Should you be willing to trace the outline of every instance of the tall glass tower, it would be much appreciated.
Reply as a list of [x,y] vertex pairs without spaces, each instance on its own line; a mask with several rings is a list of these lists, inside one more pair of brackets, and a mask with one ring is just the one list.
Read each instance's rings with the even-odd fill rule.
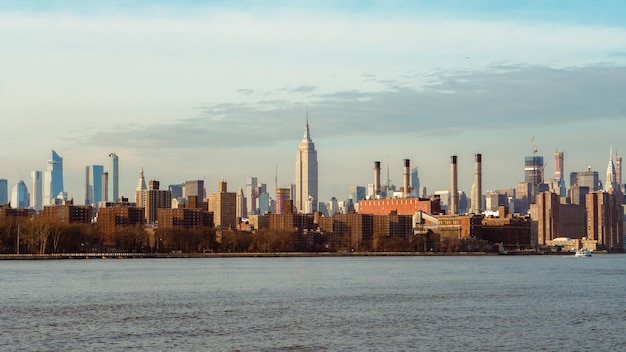
[[[308,119],[308,111],[306,121],[303,139],[301,141],[296,156],[296,169],[295,206],[300,213],[307,212],[313,212],[317,211],[318,193],[318,168],[317,153],[313,142],[310,137]],[[310,210],[306,205],[310,201]]]
[[109,188],[108,186],[109,195],[108,199],[112,202],[117,202],[119,195],[119,171],[118,156],[114,153],[109,153],[109,168],[108,172],[109,176]]
[[91,168],[92,184],[93,192],[93,196],[91,200],[93,204],[97,206],[98,203],[104,200],[103,197],[103,188],[102,181],[104,170],[103,165],[92,165]]
[[8,191],[8,181],[5,179],[0,179],[0,205],[6,204],[9,202]]
[[23,180],[20,180],[13,188],[12,192],[11,203],[11,208],[29,208],[29,195],[27,187]]
[[63,176],[63,160],[53,149],[51,158],[48,162],[47,169],[44,174],[43,187],[43,201],[44,205],[49,205],[54,203],[54,199],[62,192],[64,191]]
[[37,211],[41,211],[43,208],[43,175],[42,171],[31,171],[31,185],[30,202],[30,206]]

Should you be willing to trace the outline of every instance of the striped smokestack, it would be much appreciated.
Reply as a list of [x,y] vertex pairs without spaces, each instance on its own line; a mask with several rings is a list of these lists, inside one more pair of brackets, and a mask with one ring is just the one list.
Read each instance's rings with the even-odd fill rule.
[[380,190],[381,186],[380,181],[380,176],[381,170],[380,165],[380,161],[375,161],[374,164],[374,197],[377,198],[380,196]]
[[411,191],[410,188],[410,160],[408,159],[404,159],[403,178],[403,188],[404,196],[407,198]]
[[451,157],[451,181],[450,198],[449,210],[448,214],[458,214],[458,194],[457,171],[457,156],[455,155]]

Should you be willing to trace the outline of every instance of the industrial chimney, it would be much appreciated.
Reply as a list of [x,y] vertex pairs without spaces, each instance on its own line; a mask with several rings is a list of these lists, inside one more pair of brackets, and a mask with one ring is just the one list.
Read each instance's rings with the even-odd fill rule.
[[450,199],[449,210],[449,215],[458,214],[458,195],[457,172],[457,156],[455,155],[451,157],[451,186],[449,198]]
[[471,200],[471,211],[476,214],[482,213],[482,154],[476,154],[475,157],[474,180],[472,187]]
[[379,198],[380,194],[380,190],[381,186],[380,181],[380,174],[381,170],[380,165],[380,161],[375,161],[374,164],[374,198]]
[[403,187],[404,197],[408,197],[411,191],[410,188],[410,160],[408,159],[404,159],[403,180]]

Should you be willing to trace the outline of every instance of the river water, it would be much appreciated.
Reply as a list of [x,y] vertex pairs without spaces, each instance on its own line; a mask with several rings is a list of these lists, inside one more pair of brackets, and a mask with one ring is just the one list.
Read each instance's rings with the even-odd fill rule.
[[0,349],[12,351],[122,350],[151,351],[562,351],[625,351],[626,344],[626,255],[595,255],[589,259],[566,256],[344,257],[63,260],[0,261]]

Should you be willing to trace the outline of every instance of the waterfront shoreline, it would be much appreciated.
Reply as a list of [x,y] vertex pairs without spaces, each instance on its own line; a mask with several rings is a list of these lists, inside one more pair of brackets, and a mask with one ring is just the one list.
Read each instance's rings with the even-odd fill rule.
[[137,253],[115,252],[113,253],[69,253],[47,254],[0,254],[0,260],[50,260],[73,259],[136,259],[201,258],[268,258],[291,257],[378,257],[401,256],[484,256],[497,255],[497,253],[483,252],[463,252],[453,253],[431,252],[300,252],[256,253],[241,252],[233,253]]
[[[255,253],[244,252],[230,253],[140,253],[115,252],[111,253],[69,253],[47,254],[0,254],[0,260],[51,260],[74,259],[178,259],[213,258],[278,258],[282,257],[286,258],[291,257],[384,257],[429,256],[433,257],[450,256],[498,256],[498,253],[488,252],[395,252],[299,252]],[[512,254],[517,256],[540,255],[550,255],[567,256],[571,254],[567,253],[554,253],[550,254],[540,253],[521,253],[519,254]],[[593,254],[609,254],[605,251],[598,251]]]

